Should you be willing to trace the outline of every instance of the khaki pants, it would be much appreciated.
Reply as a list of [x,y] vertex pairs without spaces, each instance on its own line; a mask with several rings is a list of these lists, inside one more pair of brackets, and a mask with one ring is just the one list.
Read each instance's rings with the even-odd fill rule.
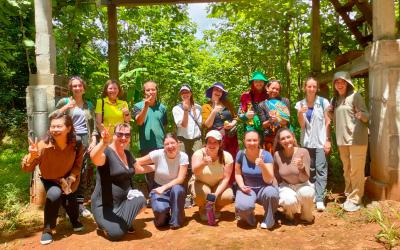
[[364,194],[365,176],[364,172],[365,168],[366,154],[368,145],[347,145],[343,146],[338,146],[341,160],[343,164],[343,168],[345,184],[345,191],[348,195],[347,199],[355,204],[362,204],[362,198]]
[[[219,184],[215,185],[214,187],[210,187],[210,186],[200,181],[198,181],[193,178],[191,178],[189,182],[189,189],[192,194],[196,204],[197,205],[199,206],[199,211],[204,210],[206,203],[207,203],[206,198],[207,194],[214,193],[217,188]],[[223,207],[233,202],[233,193],[232,189],[229,187],[223,191],[221,195],[218,196],[216,201],[215,204],[216,210],[218,211]]]

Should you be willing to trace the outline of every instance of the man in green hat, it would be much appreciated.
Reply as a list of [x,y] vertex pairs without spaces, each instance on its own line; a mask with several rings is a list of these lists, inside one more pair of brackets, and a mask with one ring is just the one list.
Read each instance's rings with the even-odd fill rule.
[[267,99],[268,95],[265,89],[265,84],[267,84],[269,80],[261,71],[256,71],[252,73],[252,78],[248,81],[251,86],[249,91],[244,92],[241,96],[240,101],[240,105],[238,114],[240,119],[245,125],[245,131],[252,130],[256,130],[260,132],[262,131],[261,120],[260,122],[259,115],[258,104],[263,101]]

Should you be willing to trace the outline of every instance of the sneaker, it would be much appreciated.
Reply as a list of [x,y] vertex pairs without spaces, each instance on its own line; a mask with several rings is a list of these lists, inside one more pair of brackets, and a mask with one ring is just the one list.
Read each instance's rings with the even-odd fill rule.
[[193,200],[191,196],[189,194],[188,197],[187,195],[185,199],[185,203],[184,207],[185,209],[190,208],[193,206]]
[[46,245],[51,243],[53,240],[52,236],[52,232],[50,231],[45,230],[42,234],[40,242],[42,245]]
[[77,222],[72,223],[73,229],[74,232],[78,232],[82,231],[84,227],[83,226],[79,221],[75,221]]
[[361,207],[361,206],[350,201],[346,202],[343,205],[343,210],[345,210],[347,212],[353,212],[358,211]]
[[263,229],[267,229],[268,228],[266,223],[262,222],[260,224],[260,228]]
[[318,212],[323,212],[326,208],[324,204],[325,203],[321,201],[317,201],[319,202],[316,202],[316,208]]
[[79,205],[79,210],[80,214],[84,217],[89,217],[93,214],[82,204]]

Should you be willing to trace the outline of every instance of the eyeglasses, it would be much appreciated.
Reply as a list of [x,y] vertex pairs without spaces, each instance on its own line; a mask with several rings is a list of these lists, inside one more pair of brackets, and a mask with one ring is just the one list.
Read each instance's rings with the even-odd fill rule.
[[118,138],[122,138],[124,135],[126,138],[130,138],[131,136],[131,134],[129,133],[115,132],[115,134]]

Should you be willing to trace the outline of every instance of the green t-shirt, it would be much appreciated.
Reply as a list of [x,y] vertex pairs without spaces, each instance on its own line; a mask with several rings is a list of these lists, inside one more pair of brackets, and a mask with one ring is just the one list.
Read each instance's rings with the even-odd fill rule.
[[[153,106],[148,108],[145,120],[143,124],[139,128],[140,152],[148,152],[156,149],[163,148],[163,141],[165,134],[165,127],[167,123],[167,112],[166,107],[162,104],[158,102]],[[133,108],[133,113],[135,118],[139,114],[144,107],[144,101],[135,104]]]

